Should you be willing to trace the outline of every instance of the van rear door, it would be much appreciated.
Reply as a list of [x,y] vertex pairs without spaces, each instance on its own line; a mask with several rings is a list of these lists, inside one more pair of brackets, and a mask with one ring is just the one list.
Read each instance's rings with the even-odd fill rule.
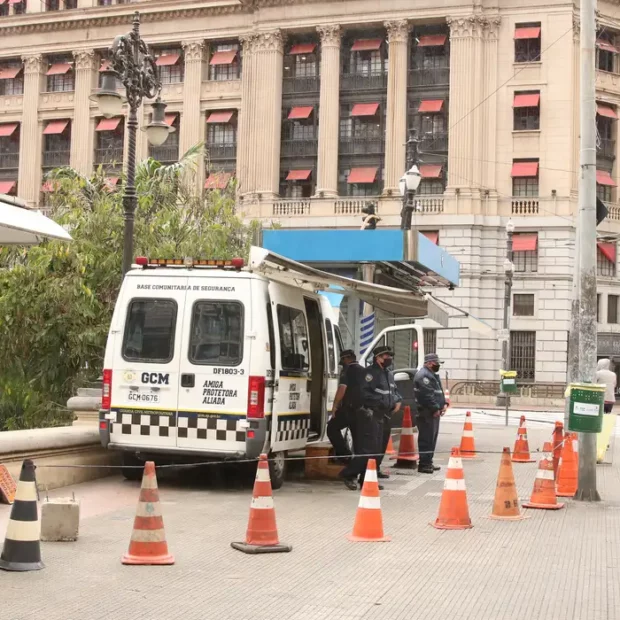
[[126,277],[118,304],[122,304],[118,313],[112,367],[111,408],[112,421],[110,441],[114,444],[142,447],[173,447],[176,443],[176,416],[178,393],[178,377],[185,290],[188,278],[176,274],[163,278],[159,275],[144,275],[140,272],[135,275],[131,273]]
[[195,451],[240,453],[245,451],[247,421],[248,387],[252,338],[252,315],[250,279],[239,277],[191,277],[185,300],[184,331],[181,345],[178,410],[177,448]]

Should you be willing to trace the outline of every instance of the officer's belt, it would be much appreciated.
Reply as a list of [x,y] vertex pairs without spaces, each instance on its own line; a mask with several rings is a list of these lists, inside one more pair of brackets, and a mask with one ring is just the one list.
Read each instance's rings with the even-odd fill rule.
[[382,390],[378,388],[375,388],[375,392],[385,395],[389,395],[391,393],[390,390]]

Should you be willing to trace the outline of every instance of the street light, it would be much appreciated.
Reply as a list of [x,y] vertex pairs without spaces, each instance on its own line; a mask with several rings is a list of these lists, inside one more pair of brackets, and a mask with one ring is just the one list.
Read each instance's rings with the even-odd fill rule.
[[[146,44],[140,37],[140,13],[135,11],[132,22],[132,29],[129,33],[115,37],[109,52],[110,66],[103,73],[101,88],[94,92],[90,98],[98,103],[101,112],[104,117],[109,118],[120,115],[124,103],[128,103],[129,111],[126,125],[128,133],[127,177],[123,195],[124,223],[123,274],[128,272],[133,261],[133,240],[134,218],[137,200],[135,184],[136,164],[136,149],[138,122],[137,113],[144,98],[157,99],[152,105],[153,109],[152,120],[145,129],[149,142],[157,147],[163,144],[173,129],[165,121],[164,111],[167,105],[160,100],[161,83],[158,77],[155,61]],[[118,93],[116,87],[116,80],[120,80],[125,88],[125,98]]]
[[417,158],[417,146],[418,142],[411,131],[406,146],[406,166],[407,170],[399,181],[399,191],[402,198],[401,223],[401,230],[406,231],[411,230],[412,220],[412,214],[414,206],[414,199],[415,193],[419,187],[422,177],[419,169],[416,164]]
[[[513,237],[516,225],[510,219],[505,226],[506,234],[506,256],[503,264],[505,276],[504,306],[503,319],[502,342],[502,370],[510,370],[510,335],[509,331],[511,300],[514,270],[513,253]],[[508,417],[510,400],[510,396],[502,392],[500,387],[500,392],[498,396],[498,404],[504,403],[505,407],[505,417],[506,425],[508,425]]]

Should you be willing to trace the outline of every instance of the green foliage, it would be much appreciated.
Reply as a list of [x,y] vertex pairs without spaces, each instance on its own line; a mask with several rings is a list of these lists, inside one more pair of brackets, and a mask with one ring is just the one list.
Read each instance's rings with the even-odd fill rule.
[[[121,280],[123,229],[122,187],[111,189],[101,169],[88,179],[68,167],[53,171],[48,177],[56,189],[50,196],[52,218],[67,227],[74,239],[73,243],[48,242],[29,248],[0,248],[0,337],[4,349],[0,361],[0,430],[52,425],[64,419],[63,407],[77,389],[100,377],[107,332]],[[139,165],[136,177],[138,204],[135,219],[134,254],[160,258],[189,257],[229,258],[247,255],[256,230],[256,224],[246,225],[235,212],[235,187],[229,187],[225,192],[211,191],[203,198],[191,176],[198,147],[186,154],[178,164],[164,166],[150,158]]]

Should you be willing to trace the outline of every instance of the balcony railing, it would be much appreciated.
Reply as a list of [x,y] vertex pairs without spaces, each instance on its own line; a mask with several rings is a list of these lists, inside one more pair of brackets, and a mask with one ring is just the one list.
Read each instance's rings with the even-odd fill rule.
[[447,131],[442,133],[437,133],[430,135],[423,135],[420,140],[419,147],[421,151],[442,152],[448,152],[448,135]]
[[43,151],[43,161],[42,165],[45,167],[57,167],[66,166],[70,165],[70,150],[58,150],[54,151]]
[[357,215],[362,213],[362,209],[372,203],[377,205],[376,213],[378,214],[378,204],[376,198],[343,198],[335,201],[334,206],[334,215]]
[[419,68],[410,70],[408,76],[408,86],[411,88],[427,86],[449,86],[449,76],[450,72],[449,67],[442,67],[440,68]]
[[303,215],[310,215],[310,207],[311,203],[309,199],[283,199],[273,203],[273,216],[280,216]]
[[150,148],[150,157],[162,163],[173,163],[178,161],[179,155],[179,149],[176,145],[174,146],[160,146],[156,147],[152,146]]
[[597,154],[603,157],[610,158],[615,158],[616,154],[616,144],[615,140],[609,139],[600,139],[598,145]]
[[114,163],[123,164],[123,146],[117,147],[99,148],[95,149],[94,163],[97,164],[116,164]]
[[363,138],[343,137],[341,135],[339,142],[339,154],[344,155],[365,155],[382,154],[384,151],[384,142],[380,139]]
[[360,90],[385,89],[387,85],[387,73],[383,74],[372,74],[368,75],[362,74],[347,74],[345,73],[341,75],[341,90],[355,91]]
[[434,197],[415,197],[415,212],[423,214],[439,214],[444,212],[444,200],[443,196],[438,196]]
[[19,166],[19,153],[18,152],[14,153],[0,153],[0,169],[17,169]]
[[620,204],[606,202],[604,203],[608,210],[608,214],[607,219],[615,221],[620,222]]
[[207,144],[207,150],[209,157],[209,159],[213,160],[224,159],[232,159],[236,158],[237,150],[237,145],[232,143],[225,144]]
[[313,77],[285,77],[283,81],[283,93],[286,94],[300,93],[315,92],[319,92],[320,88],[320,78],[317,76]]
[[281,144],[281,155],[294,157],[313,156],[317,155],[318,145],[318,140],[283,140]]
[[529,198],[513,197],[511,200],[511,211],[513,215],[537,215],[539,212],[539,198]]

